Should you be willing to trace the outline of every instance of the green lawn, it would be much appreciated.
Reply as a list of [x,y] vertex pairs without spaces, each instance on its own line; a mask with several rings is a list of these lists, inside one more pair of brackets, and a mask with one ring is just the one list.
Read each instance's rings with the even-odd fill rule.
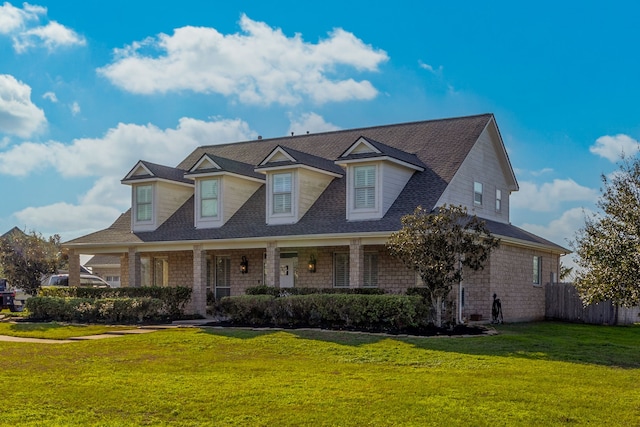
[[117,326],[95,325],[67,325],[54,322],[48,323],[8,323],[2,322],[0,325],[0,335],[5,335],[17,337],[54,339],[64,339],[92,335],[102,334],[106,332],[128,329],[134,329],[136,326]]
[[500,326],[500,335],[469,338],[402,338],[320,331],[258,331],[198,328],[165,330],[141,335],[57,345],[14,343],[0,343],[3,365],[0,378],[4,385],[5,403],[0,425],[97,425],[274,426],[337,425],[341,426],[442,425],[484,426],[609,425],[636,426],[640,424],[640,327],[604,327],[551,323]]

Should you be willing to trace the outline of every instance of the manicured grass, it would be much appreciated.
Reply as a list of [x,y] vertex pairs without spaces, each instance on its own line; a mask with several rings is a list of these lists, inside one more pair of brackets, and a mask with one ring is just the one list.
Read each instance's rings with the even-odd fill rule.
[[351,426],[432,425],[613,425],[636,426],[640,417],[640,327],[601,327],[552,323],[501,326],[499,336],[464,338],[404,338],[322,331],[262,331],[198,328],[159,331],[149,334],[57,345],[1,343],[3,363],[0,379],[10,391],[2,416],[2,423],[25,425],[216,425],[282,426],[329,425]]
[[2,322],[0,325],[0,335],[4,335],[17,337],[36,338],[59,339],[66,339],[72,337],[76,337],[101,334],[111,331],[115,331],[135,328],[131,326],[117,326],[95,325],[67,325],[54,322],[48,323],[8,323]]

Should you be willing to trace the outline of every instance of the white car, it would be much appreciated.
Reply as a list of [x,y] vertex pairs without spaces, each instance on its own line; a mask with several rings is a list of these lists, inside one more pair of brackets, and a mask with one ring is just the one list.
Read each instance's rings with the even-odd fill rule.
[[[84,273],[80,273],[80,287],[107,288],[111,288],[110,284],[101,278],[97,276]],[[68,274],[54,274],[49,276],[40,284],[44,287],[48,286],[63,287],[69,287],[69,279]]]

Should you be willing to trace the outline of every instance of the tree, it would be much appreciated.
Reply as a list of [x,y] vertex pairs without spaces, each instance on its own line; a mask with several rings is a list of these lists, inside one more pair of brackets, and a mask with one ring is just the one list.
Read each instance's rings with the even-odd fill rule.
[[571,242],[571,246],[577,256],[576,261],[578,268],[574,283],[585,306],[594,303],[610,300],[615,304],[628,307],[640,304],[640,159],[623,158],[618,171],[609,177],[602,175],[603,189],[597,205],[601,212],[585,215],[585,226],[577,231],[575,241]]
[[67,261],[61,250],[59,234],[45,239],[41,234],[34,232],[27,234],[20,231],[8,233],[0,238],[0,266],[5,277],[12,286],[23,289],[26,293],[35,294],[40,286],[41,277],[46,274],[55,273],[58,268],[64,267]]
[[442,324],[441,303],[448,295],[453,285],[461,283],[463,266],[475,271],[483,268],[492,250],[499,245],[499,240],[493,237],[483,222],[475,216],[468,215],[467,209],[461,206],[446,205],[431,213],[419,206],[413,213],[402,217],[402,228],[390,236],[386,246],[390,254],[418,273],[427,290],[428,296],[436,314],[435,322],[438,327]]

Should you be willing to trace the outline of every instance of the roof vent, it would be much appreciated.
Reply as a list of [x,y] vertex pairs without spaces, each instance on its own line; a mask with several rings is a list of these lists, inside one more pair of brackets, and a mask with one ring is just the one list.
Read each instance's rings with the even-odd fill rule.
[[262,140],[262,135],[258,135],[257,139],[260,140]]

